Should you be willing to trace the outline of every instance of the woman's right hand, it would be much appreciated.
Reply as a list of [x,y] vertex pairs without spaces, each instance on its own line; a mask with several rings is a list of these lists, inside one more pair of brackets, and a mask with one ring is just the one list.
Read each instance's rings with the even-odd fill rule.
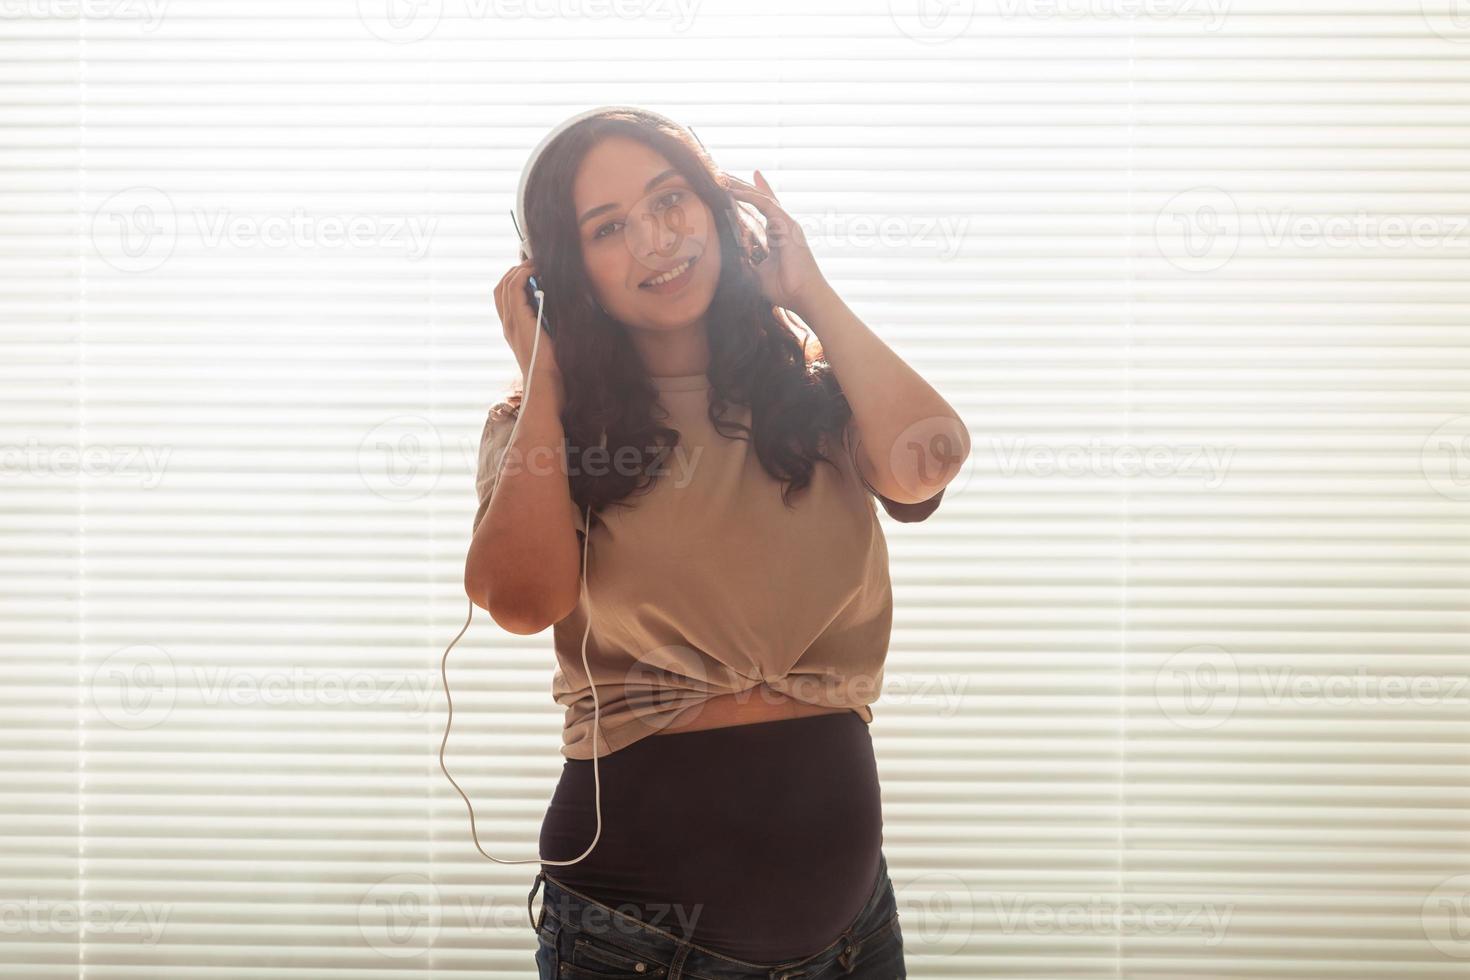
[[[535,272],[532,261],[527,259],[510,268],[494,290],[496,309],[501,320],[506,341],[513,352],[521,369],[523,377],[529,379],[532,347],[537,329],[537,309],[525,289],[526,280]],[[550,335],[543,330],[543,335],[536,350],[537,371],[545,371],[552,375],[559,375]]]

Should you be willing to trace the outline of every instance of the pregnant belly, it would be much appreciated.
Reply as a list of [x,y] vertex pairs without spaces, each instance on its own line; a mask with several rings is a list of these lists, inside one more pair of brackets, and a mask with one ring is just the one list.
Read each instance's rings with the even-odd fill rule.
[[[705,947],[748,963],[771,964],[815,953],[834,941],[862,908],[872,889],[882,846],[880,788],[868,725],[857,713],[842,709],[819,716],[726,726],[642,739],[600,759],[602,833],[590,855],[573,865],[541,865],[549,877],[596,900]],[[570,861],[586,850],[597,828],[591,760],[568,759],[547,811],[540,834],[540,853],[544,861]]]

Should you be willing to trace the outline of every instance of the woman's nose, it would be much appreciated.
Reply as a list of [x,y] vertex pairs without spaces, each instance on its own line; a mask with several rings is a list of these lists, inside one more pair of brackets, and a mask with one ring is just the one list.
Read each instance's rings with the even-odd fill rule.
[[638,260],[661,272],[673,267],[686,252],[686,243],[693,231],[682,208],[676,205],[660,211],[641,208],[625,226],[625,237],[631,253]]

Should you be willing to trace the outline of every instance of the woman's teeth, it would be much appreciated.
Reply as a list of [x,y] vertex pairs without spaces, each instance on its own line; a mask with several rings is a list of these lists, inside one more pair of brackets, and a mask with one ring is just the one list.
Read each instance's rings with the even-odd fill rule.
[[640,284],[644,287],[656,286],[670,281],[682,274],[689,268],[693,261],[693,258],[686,260],[680,265],[659,276]]

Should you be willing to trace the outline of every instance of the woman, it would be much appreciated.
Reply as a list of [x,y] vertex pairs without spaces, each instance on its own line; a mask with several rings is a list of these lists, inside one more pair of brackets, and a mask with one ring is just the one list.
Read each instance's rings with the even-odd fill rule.
[[[686,130],[654,112],[618,106],[584,115],[543,142],[524,179],[524,230],[535,257],[510,269],[495,290],[505,335],[533,392],[517,428],[524,381],[490,411],[482,438],[475,533],[466,564],[466,592],[508,631],[529,635],[553,626],[557,659],[552,694],[566,709],[563,772],[542,824],[538,963],[541,978],[904,977],[902,940],[882,846],[880,792],[868,725],[879,690],[893,615],[887,552],[872,497],[899,521],[927,518],[968,452],[968,433],[953,409],[846,308],[822,276],[799,228],[758,172],[755,186],[720,171]],[[534,352],[538,312],[525,288],[532,271],[543,291],[548,332]],[[760,213],[762,223],[741,216],[742,202]]]

